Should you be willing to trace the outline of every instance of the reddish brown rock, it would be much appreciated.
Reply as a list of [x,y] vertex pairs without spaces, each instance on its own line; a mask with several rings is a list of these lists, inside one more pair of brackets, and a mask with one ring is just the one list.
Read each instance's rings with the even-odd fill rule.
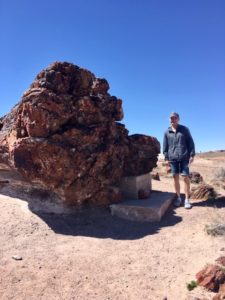
[[203,183],[198,186],[199,187],[193,188],[192,187],[190,198],[195,199],[199,199],[206,200],[211,199],[216,197],[216,193],[213,187],[210,185]]
[[216,294],[213,298],[213,300],[224,300],[225,298],[225,284],[221,284],[219,288],[219,290],[218,294]]
[[121,194],[117,186],[123,176],[134,176],[150,172],[156,165],[159,148],[159,142],[153,137],[142,135],[128,135],[128,131],[123,124],[117,122],[123,119],[122,100],[108,94],[109,86],[107,80],[96,78],[91,72],[69,63],[55,62],[46,69],[40,72],[30,87],[24,94],[21,100],[8,115],[0,119],[0,160],[15,168],[27,179],[32,182],[37,183],[57,193],[69,205],[74,205],[86,203],[91,203],[95,205],[104,205],[121,200]]
[[152,172],[151,174],[151,178],[155,180],[160,181],[160,177],[158,172]]
[[149,136],[139,134],[135,134],[128,137],[129,154],[125,157],[124,172],[125,175],[126,173],[126,176],[135,176],[148,173],[149,171],[153,169],[153,166],[156,166],[157,160],[157,156],[156,158],[155,153],[159,153],[160,151],[160,147],[159,143],[156,138]]
[[225,256],[222,256],[216,259],[216,263],[224,267],[225,267]]
[[218,292],[220,284],[221,284],[225,283],[225,273],[223,269],[219,266],[215,265],[210,264],[212,265],[209,265],[199,272],[196,275],[197,280],[198,284],[204,287],[209,290],[216,292]]
[[151,191],[147,189],[140,189],[138,192],[138,199],[148,199],[150,197]]
[[203,179],[200,173],[196,172],[190,172],[189,176],[191,184],[192,183],[199,183],[203,182]]

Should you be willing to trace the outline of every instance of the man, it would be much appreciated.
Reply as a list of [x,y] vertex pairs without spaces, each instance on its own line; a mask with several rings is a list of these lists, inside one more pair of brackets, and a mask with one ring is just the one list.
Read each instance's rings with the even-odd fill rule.
[[191,205],[189,201],[190,190],[189,169],[189,164],[193,162],[195,154],[195,146],[192,137],[188,128],[184,126],[179,124],[179,114],[175,112],[170,114],[170,123],[171,125],[165,133],[163,143],[163,153],[166,160],[170,166],[171,170],[174,180],[174,186],[177,196],[177,198],[174,204],[177,207],[181,205],[182,201],[180,194],[180,189],[179,174],[183,177],[184,181],[185,192],[185,196],[184,207],[187,209],[191,208]]

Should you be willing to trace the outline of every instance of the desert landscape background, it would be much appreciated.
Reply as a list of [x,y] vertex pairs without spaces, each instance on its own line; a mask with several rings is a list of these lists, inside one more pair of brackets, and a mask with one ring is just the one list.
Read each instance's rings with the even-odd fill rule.
[[[225,127],[224,119],[225,103],[225,41],[224,37],[225,19],[225,0],[216,0],[107,1],[103,0],[87,1],[76,0],[52,1],[16,1],[0,0],[0,55],[1,59],[0,90],[0,300],[218,300],[225,299]],[[172,112],[180,115],[180,123],[189,129],[194,141],[197,154],[194,163],[190,166],[192,174],[191,197],[192,209],[175,208],[172,204],[158,223],[136,222],[118,218],[109,207],[114,204],[121,212],[122,200],[131,198],[147,207],[148,201],[153,200],[149,206],[159,218],[175,196],[172,177],[160,152],[162,148],[164,134],[171,122],[170,116]],[[124,210],[124,216],[152,217],[150,212],[136,209]],[[124,195],[134,187],[135,197]],[[157,192],[150,192],[150,171],[152,178],[152,187]],[[132,182],[123,189],[123,182]],[[215,267],[206,272],[212,263]]]
[[[108,209],[99,208],[78,211],[71,214],[61,214],[45,213],[29,204],[35,196],[44,199],[45,195],[35,191],[17,175],[1,164],[0,177],[1,187],[0,194],[1,223],[0,230],[0,300],[13,299],[19,300],[26,299],[138,299],[162,300],[212,299],[215,294],[199,287],[189,291],[185,285],[195,279],[195,274],[209,263],[213,263],[216,258],[225,254],[225,235],[215,236],[206,232],[207,225],[225,224],[225,197],[224,180],[217,178],[218,171],[225,167],[225,152],[199,153],[191,167],[191,171],[200,172],[205,182],[213,185],[218,194],[216,199],[206,201],[192,200],[193,208],[187,211],[182,207],[177,208],[171,207],[159,223],[141,223],[123,220],[116,217],[112,217]],[[160,181],[152,180],[153,189],[165,191],[173,191],[171,174],[167,175],[162,157],[158,160],[158,166],[154,171],[159,173]]]

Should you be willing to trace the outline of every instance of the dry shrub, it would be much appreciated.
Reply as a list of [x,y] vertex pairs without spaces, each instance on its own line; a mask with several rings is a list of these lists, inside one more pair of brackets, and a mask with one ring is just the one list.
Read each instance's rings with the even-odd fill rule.
[[216,222],[218,223],[213,223],[209,225],[205,225],[205,231],[206,231],[208,235],[217,236],[225,235],[225,222],[223,223],[222,223]]
[[219,188],[225,189],[225,167],[221,167],[219,168],[215,171],[213,180],[211,180],[211,184]]
[[192,199],[196,199],[207,200],[215,198],[217,196],[216,192],[213,187],[213,186],[203,183],[197,187],[193,187],[191,190],[190,198]]
[[211,220],[210,224],[205,225],[205,230],[208,235],[215,236],[225,236],[225,217],[224,212],[220,212],[218,208],[214,208],[213,212],[211,216]]
[[215,173],[214,178],[218,180],[225,180],[225,167],[220,167]]

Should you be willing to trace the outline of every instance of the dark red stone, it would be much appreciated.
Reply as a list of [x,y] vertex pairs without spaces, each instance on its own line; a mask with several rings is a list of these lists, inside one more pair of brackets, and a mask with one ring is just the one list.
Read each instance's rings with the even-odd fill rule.
[[212,265],[209,265],[202,270],[196,274],[196,279],[197,277],[198,284],[204,287],[209,290],[216,292],[218,292],[220,284],[224,284],[225,282],[225,272],[220,266],[214,265],[210,264]]

